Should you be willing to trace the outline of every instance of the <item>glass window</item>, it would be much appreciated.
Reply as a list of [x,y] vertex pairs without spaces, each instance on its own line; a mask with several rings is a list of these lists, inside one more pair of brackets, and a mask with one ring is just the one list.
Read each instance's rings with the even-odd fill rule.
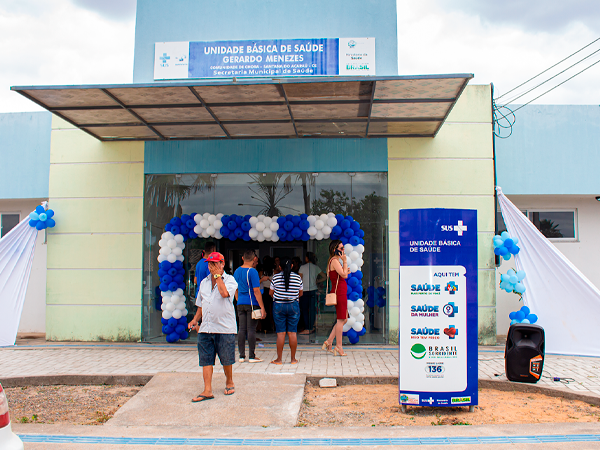
[[532,222],[541,232],[545,237],[549,238],[576,239],[576,211],[529,211],[529,217]]
[[[507,228],[505,223],[501,212],[498,206],[498,210],[496,212],[496,217],[498,229],[497,228],[497,233],[498,235],[505,231],[507,231]],[[521,210],[522,213],[526,216],[527,216],[527,211],[523,210]]]
[[19,223],[20,219],[20,214],[2,214],[0,219],[1,225],[0,238],[5,236],[9,232]]
[[[388,308],[385,301],[388,284],[387,275],[387,222],[388,216],[387,173],[248,173],[244,174],[190,174],[146,175],[145,202],[144,301],[143,335],[145,339],[164,339],[161,329],[160,294],[155,291],[159,283],[157,266],[158,242],[166,224],[175,216],[194,213],[282,216],[287,215],[334,213],[353,216],[364,232],[365,248],[362,267],[365,326],[368,331],[359,342],[386,342]],[[286,259],[299,258],[301,265],[311,261],[313,265],[304,268],[308,286],[313,287],[310,315],[302,318],[310,323],[301,325],[311,331],[308,342],[323,342],[327,337],[335,320],[335,308],[325,306],[325,276],[320,274],[327,269],[330,240],[289,241],[283,242],[230,240],[225,238],[217,240],[198,238],[187,242],[184,251],[186,274],[186,292],[188,311],[192,316],[195,311],[194,302],[196,287],[194,283],[195,265],[200,258],[205,244],[212,240],[226,259],[226,271],[232,273],[241,263],[241,256],[246,249],[253,249],[259,255],[261,276],[270,276],[277,271],[275,259],[282,262]],[[270,315],[263,325],[263,331],[269,331]],[[367,294],[377,289],[377,298],[369,299]],[[262,284],[266,289],[269,285],[266,279]]]

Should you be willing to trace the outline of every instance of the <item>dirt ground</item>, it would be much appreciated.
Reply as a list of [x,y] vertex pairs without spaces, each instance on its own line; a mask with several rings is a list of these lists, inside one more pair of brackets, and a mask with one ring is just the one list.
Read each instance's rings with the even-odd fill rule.
[[59,385],[55,386],[37,386],[10,388],[5,389],[9,404],[11,421],[23,423],[57,423],[79,425],[100,425],[107,421],[127,400],[135,395],[143,387],[135,386],[102,385],[98,386],[72,386]]
[[407,413],[403,414],[398,403],[398,385],[354,385],[329,388],[307,385],[302,406],[299,415],[298,426],[384,426],[467,425],[566,422],[600,422],[600,408],[581,401],[561,399],[540,394],[498,391],[490,389],[480,389],[479,394],[479,404],[473,413],[469,413],[468,407],[433,408],[407,406]]

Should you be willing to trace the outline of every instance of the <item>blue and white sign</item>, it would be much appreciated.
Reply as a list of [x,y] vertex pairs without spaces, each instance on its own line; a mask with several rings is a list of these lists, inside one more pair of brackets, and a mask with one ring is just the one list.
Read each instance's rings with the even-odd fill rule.
[[155,61],[154,76],[155,80],[174,79],[293,76],[375,75],[375,38],[322,38],[320,39],[287,39],[244,41],[185,42],[163,42],[155,43]]
[[477,211],[457,209],[407,209],[399,212],[400,275],[399,302],[399,400],[400,404],[428,406],[461,406],[478,404],[477,321],[478,294]]

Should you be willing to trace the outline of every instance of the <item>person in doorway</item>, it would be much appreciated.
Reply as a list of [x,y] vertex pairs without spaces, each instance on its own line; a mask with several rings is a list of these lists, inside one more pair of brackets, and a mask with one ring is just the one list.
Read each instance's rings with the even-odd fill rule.
[[305,263],[300,267],[299,272],[302,278],[304,287],[306,288],[300,300],[300,305],[301,317],[304,323],[305,329],[298,334],[305,335],[314,332],[315,316],[317,293],[317,283],[326,280],[326,274],[316,265],[317,261],[316,255],[312,252],[307,252],[305,259]]
[[195,270],[194,284],[196,285],[196,295],[197,297],[200,282],[210,274],[208,267],[208,263],[206,259],[207,256],[216,251],[216,246],[214,242],[207,242],[206,244],[200,260],[196,265]]
[[302,262],[300,258],[296,256],[292,258],[292,271],[300,275],[302,279],[302,275],[300,273],[300,269]]
[[[192,399],[192,403],[213,399],[212,382],[213,368],[217,354],[223,367],[226,378],[225,396],[235,394],[235,388],[232,376],[232,367],[235,360],[235,337],[237,329],[233,304],[234,296],[238,286],[233,276],[224,273],[225,262],[222,254],[213,251],[207,258],[210,275],[200,282],[199,291],[196,301],[197,311],[193,319],[188,325],[189,329],[195,328],[198,332],[198,342],[199,364],[203,369],[204,389],[199,395]],[[198,328],[198,322],[202,317],[202,323]]]
[[276,274],[280,273],[282,270],[281,265],[281,261],[279,257],[275,257],[274,260],[274,269],[273,273]]
[[260,289],[260,280],[258,272],[254,267],[258,259],[253,250],[246,250],[243,256],[243,265],[237,268],[234,274],[234,277],[238,285],[236,293],[237,303],[237,310],[239,322],[238,340],[239,358],[239,362],[245,362],[245,342],[247,337],[249,348],[249,362],[254,363],[263,361],[255,355],[256,337],[256,328],[258,320],[252,318],[253,310],[260,309],[262,319],[266,319],[266,311],[264,306]]
[[277,350],[277,358],[270,363],[274,364],[281,365],[283,349],[285,342],[285,337],[287,333],[291,354],[291,364],[296,364],[299,362],[296,358],[297,340],[297,327],[300,314],[299,303],[299,299],[303,294],[303,286],[301,277],[292,271],[292,265],[291,261],[286,261],[282,272],[273,276],[270,290],[270,294],[273,298],[274,303],[273,308],[273,312],[277,336],[276,346]]
[[[344,244],[339,240],[335,240],[330,243],[329,250],[330,255],[327,267],[328,274],[331,281],[331,289],[330,293],[336,293],[337,302],[336,303],[336,321],[329,337],[322,346],[323,350],[334,353],[334,356],[346,356],[342,347],[342,339],[343,327],[347,320],[347,290],[346,279],[350,271],[348,267],[347,258],[344,251]],[[336,340],[336,344],[332,351],[334,338]]]
[[275,328],[272,313],[273,302],[272,298],[269,294],[269,291],[273,274],[273,269],[274,265],[273,258],[267,255],[264,256],[262,266],[262,270],[256,269],[258,270],[261,283],[263,303],[265,305],[265,309],[267,313],[267,318],[261,321],[261,330],[265,332],[273,332]]

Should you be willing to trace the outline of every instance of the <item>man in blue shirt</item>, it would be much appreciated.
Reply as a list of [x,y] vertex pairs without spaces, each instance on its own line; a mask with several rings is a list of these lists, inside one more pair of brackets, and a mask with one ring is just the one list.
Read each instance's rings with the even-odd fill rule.
[[245,343],[247,334],[249,346],[249,362],[261,362],[262,360],[256,356],[255,352],[256,338],[256,328],[258,321],[252,318],[252,310],[261,308],[261,319],[267,318],[260,290],[260,282],[259,275],[254,267],[255,253],[253,250],[247,250],[243,256],[243,265],[237,268],[233,276],[238,284],[236,293],[237,303],[237,309],[239,321],[238,342],[240,362],[245,362]]
[[214,242],[207,242],[204,249],[203,256],[197,264],[195,270],[195,275],[194,282],[196,285],[196,295],[197,297],[200,282],[210,274],[206,257],[212,253],[216,251],[216,246]]

